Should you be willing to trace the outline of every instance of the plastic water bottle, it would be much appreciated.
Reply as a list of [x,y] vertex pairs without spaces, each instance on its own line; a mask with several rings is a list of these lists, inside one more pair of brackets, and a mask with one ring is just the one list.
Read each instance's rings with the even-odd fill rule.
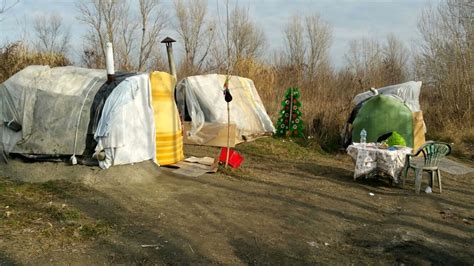
[[364,129],[362,129],[360,133],[360,143],[363,145],[367,144],[366,143],[367,131]]

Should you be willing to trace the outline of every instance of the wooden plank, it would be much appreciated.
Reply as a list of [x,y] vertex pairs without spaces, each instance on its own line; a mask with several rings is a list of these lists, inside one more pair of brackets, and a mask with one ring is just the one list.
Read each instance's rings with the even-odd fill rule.
[[[184,144],[200,145],[204,146],[225,147],[227,146],[227,124],[214,124],[206,123],[198,134],[198,135],[204,139],[204,143],[199,143],[193,140],[189,139],[187,133],[191,128],[191,123],[187,121],[183,123],[184,133],[184,138],[183,140]],[[235,147],[235,145],[241,142],[236,136],[236,124],[230,124],[230,147]]]
[[196,158],[198,157],[191,157],[186,159],[175,164],[169,165],[165,165],[164,167],[172,169],[171,171],[172,173],[189,177],[197,177],[207,173],[216,173],[218,168],[218,160],[210,157]]
[[[413,135],[414,139],[413,144],[413,150],[416,151],[419,147],[425,143],[425,128],[422,111],[418,111],[420,112],[414,112],[413,115]],[[419,154],[422,155],[422,153]]]

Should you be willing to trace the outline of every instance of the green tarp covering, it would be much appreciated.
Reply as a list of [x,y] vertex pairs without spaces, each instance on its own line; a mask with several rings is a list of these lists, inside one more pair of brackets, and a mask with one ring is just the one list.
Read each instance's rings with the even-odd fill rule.
[[413,118],[412,113],[408,107],[403,103],[389,96],[381,95],[377,95],[365,102],[359,111],[353,123],[352,138],[354,142],[360,142],[360,133],[363,128],[367,131],[367,142],[376,142],[381,135],[391,132],[396,131],[405,139],[408,147],[413,147]]

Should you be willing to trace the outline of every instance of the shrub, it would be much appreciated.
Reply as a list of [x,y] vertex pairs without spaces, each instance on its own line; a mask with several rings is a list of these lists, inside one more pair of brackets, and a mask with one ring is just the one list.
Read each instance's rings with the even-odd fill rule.
[[70,60],[66,56],[62,54],[48,53],[43,53],[30,50],[23,44],[20,42],[15,42],[6,45],[0,49],[0,83],[4,81],[19,71],[26,67],[30,65],[48,65],[52,67],[58,66],[62,66],[71,65]]

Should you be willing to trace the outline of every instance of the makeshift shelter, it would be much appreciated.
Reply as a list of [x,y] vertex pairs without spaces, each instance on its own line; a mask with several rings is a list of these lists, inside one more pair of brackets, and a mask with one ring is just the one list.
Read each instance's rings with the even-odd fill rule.
[[[82,154],[85,148],[85,140],[88,126],[90,109],[95,94],[106,81],[106,71],[70,67],[50,68],[46,66],[29,66],[14,75],[0,85],[0,117],[2,124],[0,131],[1,142],[5,151],[9,153],[59,155]],[[6,122],[15,122],[21,125],[21,130],[17,132],[8,128]]]
[[[87,144],[92,151],[105,152],[105,159],[100,161],[100,166],[104,168],[114,165],[138,162],[155,158],[155,131],[151,98],[150,82],[148,74],[137,74],[117,75],[116,81],[108,82],[105,70],[85,69],[71,66],[52,68],[45,66],[29,66],[16,74],[0,85],[0,148],[9,153],[18,153],[31,158],[84,155]],[[93,138],[95,142],[87,141],[88,137]]]
[[179,111],[184,118],[185,134],[185,143],[189,143],[214,146],[226,146],[227,142],[227,105],[223,95],[223,86],[226,78],[229,78],[229,87],[233,100],[230,102],[231,146],[246,141],[250,141],[262,136],[274,133],[275,129],[271,120],[268,115],[252,80],[236,76],[230,76],[215,74],[204,75],[187,77],[178,83],[176,90],[176,98]]
[[385,134],[395,131],[401,134],[406,141],[408,146],[415,149],[422,145],[425,141],[426,126],[425,127],[419,102],[419,98],[422,82],[417,82],[412,81],[404,83],[385,87],[365,92],[355,96],[353,102],[355,105],[347,124],[352,124],[352,132],[346,132],[346,144],[350,141],[359,142],[361,129],[367,130],[367,142],[376,142],[379,137]]

